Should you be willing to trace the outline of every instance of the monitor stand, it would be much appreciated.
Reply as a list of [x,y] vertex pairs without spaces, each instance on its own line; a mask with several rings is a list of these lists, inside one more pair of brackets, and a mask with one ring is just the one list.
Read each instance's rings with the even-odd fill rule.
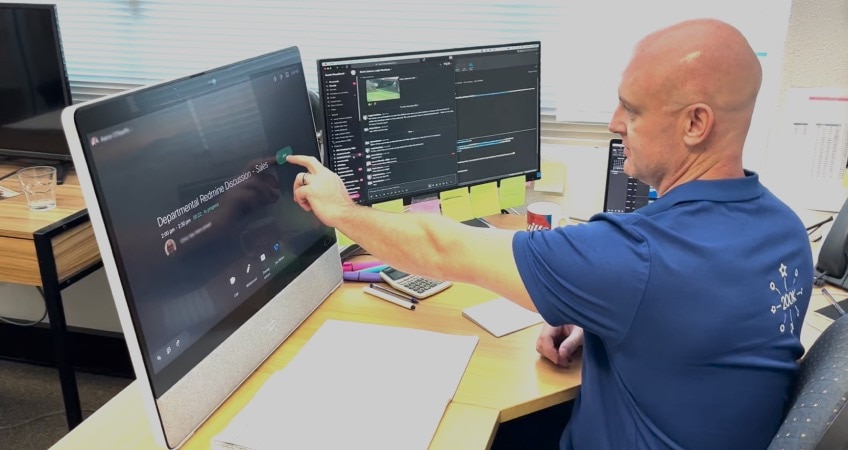
[[341,247],[339,252],[341,261],[344,262],[349,258],[356,256],[363,253],[364,249],[357,244],[354,243],[342,248]]
[[57,168],[57,184],[60,185],[64,184],[66,177],[68,171],[73,169],[73,163],[66,161],[57,162],[48,164],[46,164]]
[[461,223],[472,226],[484,228],[492,228],[492,225],[480,218],[471,218],[473,219],[466,220],[461,222]]

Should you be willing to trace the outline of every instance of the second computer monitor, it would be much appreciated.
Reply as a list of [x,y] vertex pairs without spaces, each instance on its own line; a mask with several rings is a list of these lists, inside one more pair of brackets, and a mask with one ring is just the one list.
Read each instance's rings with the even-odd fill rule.
[[359,203],[367,204],[415,196],[517,176],[532,180],[540,177],[540,41],[504,45],[472,47],[447,50],[328,59],[318,60],[320,90],[325,120],[326,165],[340,176],[353,199]]
[[609,145],[608,164],[606,178],[606,189],[603,208],[604,212],[621,213],[627,213],[632,212],[654,201],[657,197],[657,193],[654,188],[626,174],[623,169],[625,159],[624,146],[621,139],[611,139]]

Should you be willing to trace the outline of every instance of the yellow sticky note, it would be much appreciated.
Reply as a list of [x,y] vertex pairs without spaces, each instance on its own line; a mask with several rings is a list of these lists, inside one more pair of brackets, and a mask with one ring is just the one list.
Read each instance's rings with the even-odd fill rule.
[[526,179],[524,175],[514,177],[500,180],[499,196],[500,208],[503,209],[511,208],[524,205],[526,201]]
[[354,244],[355,242],[345,235],[336,229],[335,232],[336,232],[337,242],[338,247],[345,247]]
[[548,161],[542,161],[541,166],[541,179],[534,181],[534,191],[547,192],[562,194],[564,190],[566,178],[566,168],[564,164]]
[[468,189],[463,187],[442,192],[440,192],[441,210],[442,215],[449,217],[457,221],[463,221],[473,219],[474,215],[471,205]]
[[497,182],[492,182],[470,187],[470,201],[474,217],[481,217],[498,214],[500,213],[500,204],[498,194]]
[[403,213],[404,211],[403,198],[386,202],[378,203],[372,205],[373,208],[378,209],[383,211]]
[[848,170],[846,170],[843,176],[843,178],[842,183],[844,187],[848,187]]

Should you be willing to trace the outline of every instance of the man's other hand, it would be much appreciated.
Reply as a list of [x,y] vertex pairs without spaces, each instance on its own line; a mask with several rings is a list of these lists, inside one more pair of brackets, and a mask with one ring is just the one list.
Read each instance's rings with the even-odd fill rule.
[[577,360],[575,355],[583,344],[583,329],[574,325],[565,325],[555,327],[543,322],[543,327],[537,340],[536,347],[537,352],[554,363],[562,367],[571,367]]

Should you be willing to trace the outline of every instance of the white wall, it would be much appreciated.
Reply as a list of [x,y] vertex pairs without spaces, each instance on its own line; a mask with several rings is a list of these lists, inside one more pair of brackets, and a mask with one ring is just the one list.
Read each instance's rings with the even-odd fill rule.
[[781,98],[770,135],[766,169],[761,175],[763,183],[778,196],[797,206],[804,207],[803,200],[804,196],[815,196],[817,192],[806,192],[805,186],[809,184],[797,166],[798,155],[792,156],[791,152],[810,152],[811,149],[786,148],[779,136],[780,128],[788,126],[785,121],[791,107],[787,94],[791,88],[835,88],[848,89],[848,3],[844,0],[793,0],[783,63],[781,86]]
[[[785,95],[788,89],[795,87],[848,87],[848,3],[844,0],[793,0],[783,64],[782,95],[777,116],[787,107]],[[100,270],[64,291],[66,313],[69,325],[116,331],[120,329],[104,272]],[[35,288],[0,283],[0,315],[25,319],[39,318],[43,312],[43,303]],[[784,183],[777,177],[770,177],[764,174],[764,182],[779,195]],[[772,142],[769,147],[768,162],[779,161],[783,150]],[[602,161],[598,173],[603,174],[605,169]],[[777,120],[773,128],[781,125]],[[596,157],[591,164],[597,164]]]

